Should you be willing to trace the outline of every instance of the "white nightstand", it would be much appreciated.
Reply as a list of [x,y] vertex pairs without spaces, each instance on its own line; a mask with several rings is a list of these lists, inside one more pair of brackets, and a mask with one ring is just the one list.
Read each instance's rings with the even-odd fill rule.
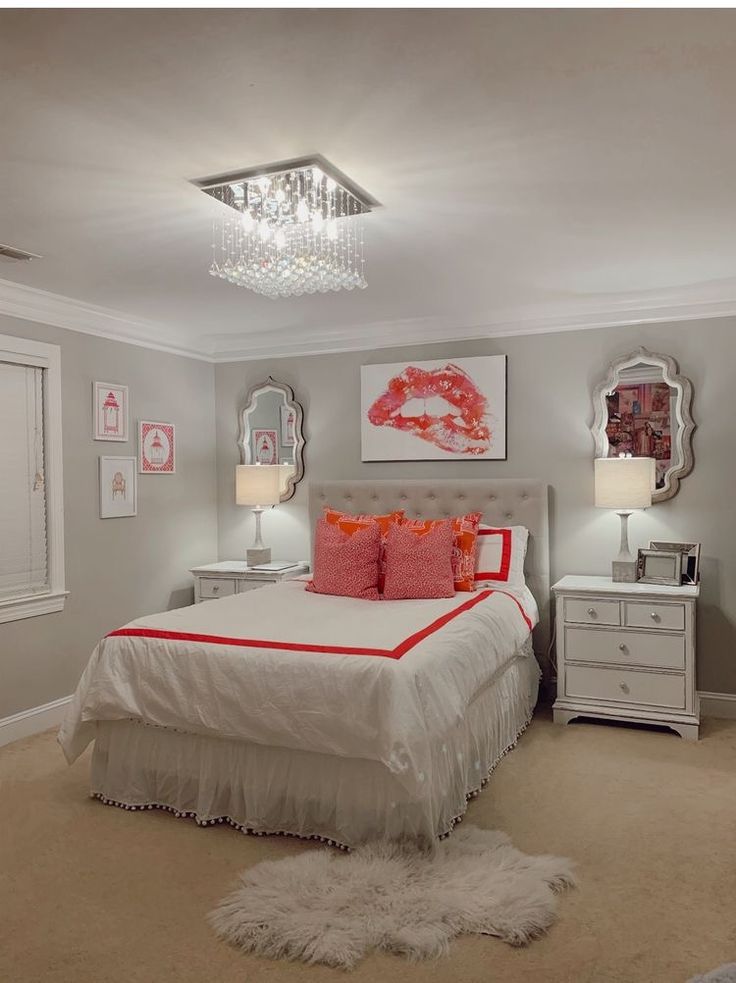
[[582,716],[666,725],[688,740],[698,740],[699,702],[696,687],[695,642],[696,603],[699,586],[670,587],[638,583],[618,584],[605,577],[566,576],[555,584],[558,693],[553,710],[555,722],[563,724]]
[[249,568],[245,561],[222,561],[190,569],[195,581],[195,604],[207,600],[219,598],[259,588],[267,585],[294,578],[309,572],[310,567],[308,561],[294,561],[294,565],[281,571],[260,571]]

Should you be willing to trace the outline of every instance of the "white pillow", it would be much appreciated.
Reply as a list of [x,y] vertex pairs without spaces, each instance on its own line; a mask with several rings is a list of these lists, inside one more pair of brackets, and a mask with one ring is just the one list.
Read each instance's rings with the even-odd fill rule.
[[481,523],[479,527],[477,541],[475,583],[491,582],[506,583],[510,585],[524,585],[524,562],[528,540],[528,530],[524,526],[501,527],[492,527]]

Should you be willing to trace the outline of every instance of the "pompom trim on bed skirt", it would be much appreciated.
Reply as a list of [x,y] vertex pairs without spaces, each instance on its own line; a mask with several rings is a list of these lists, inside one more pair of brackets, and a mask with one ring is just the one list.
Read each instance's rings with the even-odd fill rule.
[[[200,828],[226,824],[244,834],[256,836],[283,836],[309,841],[317,841],[347,852],[351,852],[351,847],[334,839],[314,834],[295,833],[287,830],[258,830],[240,823],[227,816],[201,819],[195,811],[183,811],[167,804],[155,802],[136,804],[127,803],[109,798],[102,793],[92,792],[90,797],[106,805],[129,811],[138,811],[159,810],[169,812],[177,818],[193,819]],[[465,807],[462,812],[449,821],[445,830],[437,835],[438,840],[446,839],[453,831],[456,825],[462,821],[470,801],[478,796],[488,783],[494,771],[504,757],[517,746],[519,739],[529,726],[533,717],[533,710],[519,730],[514,740],[503,749],[493,762],[481,782],[465,793]]]

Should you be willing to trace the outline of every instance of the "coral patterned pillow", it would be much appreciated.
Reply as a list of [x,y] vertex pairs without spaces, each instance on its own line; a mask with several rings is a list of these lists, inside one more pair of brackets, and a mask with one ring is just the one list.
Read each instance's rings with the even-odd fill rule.
[[397,510],[387,514],[376,515],[370,514],[351,514],[324,506],[324,517],[329,523],[337,525],[344,531],[350,534],[371,524],[378,524],[381,535],[381,546],[379,554],[379,572],[378,585],[379,593],[383,591],[385,568],[385,550],[386,536],[391,525],[401,521],[404,515],[404,510]]
[[386,570],[383,598],[389,600],[451,597],[455,593],[452,558],[453,554],[453,529],[450,519],[433,523],[430,530],[416,530],[407,524],[394,524],[389,528],[386,545]]
[[476,555],[476,546],[479,524],[482,516],[482,512],[474,512],[460,516],[456,516],[446,520],[412,519],[402,519],[402,524],[418,532],[427,532],[439,523],[446,522],[451,522],[454,535],[453,542],[453,566],[455,591],[473,591],[475,587]]
[[314,554],[314,571],[312,579],[307,585],[306,590],[318,593],[372,600],[379,600],[378,581],[378,562],[381,545],[381,534],[377,523],[368,524],[350,533],[323,518],[317,521]]

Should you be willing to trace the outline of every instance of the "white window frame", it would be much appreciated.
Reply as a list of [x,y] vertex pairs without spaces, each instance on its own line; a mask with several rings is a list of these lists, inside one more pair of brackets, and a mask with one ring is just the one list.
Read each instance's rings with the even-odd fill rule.
[[61,371],[61,346],[0,334],[0,360],[43,368],[44,391],[44,442],[46,507],[47,563],[49,590],[43,593],[0,600],[0,623],[62,611],[68,592],[65,588],[62,428]]

